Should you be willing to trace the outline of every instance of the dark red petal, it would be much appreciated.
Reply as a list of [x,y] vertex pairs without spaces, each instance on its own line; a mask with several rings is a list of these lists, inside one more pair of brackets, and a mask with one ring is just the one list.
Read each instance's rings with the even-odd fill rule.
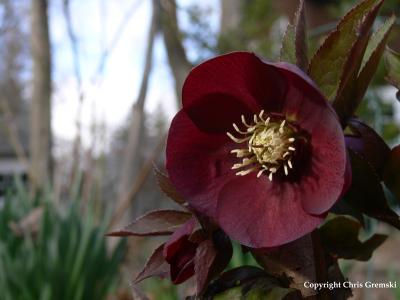
[[268,109],[268,111],[280,111],[283,99],[287,88],[285,79],[274,66],[265,63],[253,53],[245,52],[235,52],[211,59],[199,65],[190,72],[184,84],[182,96],[183,108],[198,127],[205,132],[225,132],[232,129],[232,123],[240,121],[241,114],[247,115],[252,112],[257,113],[262,109]]
[[166,261],[170,262],[183,245],[184,246],[185,241],[187,241],[189,236],[193,231],[196,224],[196,219],[193,217],[189,220],[174,232],[169,239],[165,244],[163,254]]
[[266,176],[259,178],[254,173],[243,177],[239,177],[228,184],[222,190],[218,199],[218,223],[229,236],[244,245],[254,248],[266,248],[278,246],[294,240],[310,232],[318,226],[322,221],[324,217],[312,215],[305,212],[302,205],[303,197],[301,188],[297,185],[287,182],[270,182]]
[[287,119],[291,120],[299,124],[304,129],[311,133],[318,128],[322,121],[331,123],[331,127],[340,128],[339,120],[334,110],[312,80],[305,73],[295,66],[287,63],[270,64],[276,66],[288,81],[289,90],[286,95],[283,111]]
[[169,132],[167,143],[166,156],[166,167],[172,183],[187,201],[198,211],[212,218],[215,213],[217,196],[221,188],[230,180],[235,177],[235,173],[230,169],[236,161],[230,150],[235,148],[234,143],[224,134],[206,134],[200,131],[182,109],[175,117],[172,122]]
[[299,184],[305,194],[302,198],[303,207],[307,212],[318,215],[323,213],[333,206],[340,196],[346,183],[350,177],[346,176],[346,167],[347,157],[343,132],[337,116],[333,109],[306,74],[299,69],[292,65],[280,63],[276,65],[287,78],[289,83],[289,89],[287,94],[283,111],[288,119],[296,123],[311,135],[311,156],[310,167],[305,171]]
[[163,251],[163,255],[165,259],[170,265],[170,271],[171,279],[173,283],[178,284],[184,281],[190,277],[194,274],[194,259],[196,251],[197,244],[189,241],[189,236],[193,231],[196,224],[196,220],[193,216],[193,218],[187,222],[174,232],[170,238],[165,244]]
[[177,266],[171,265],[171,281],[175,284],[179,284],[185,281],[194,275],[195,271],[194,266],[194,257],[192,257],[192,259],[186,263],[183,267],[179,268]]

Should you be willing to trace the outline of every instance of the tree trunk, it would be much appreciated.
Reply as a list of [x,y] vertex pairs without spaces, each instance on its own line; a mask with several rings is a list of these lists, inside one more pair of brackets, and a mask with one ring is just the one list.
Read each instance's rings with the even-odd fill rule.
[[31,9],[31,44],[33,63],[33,76],[32,91],[31,114],[30,154],[31,161],[30,168],[30,177],[33,189],[36,191],[44,187],[51,179],[52,162],[51,157],[51,57],[47,9],[47,0],[32,0]]
[[188,73],[192,67],[191,63],[188,61],[185,50],[182,44],[181,37],[181,33],[178,26],[177,19],[176,4],[175,0],[158,0],[160,7],[160,11],[161,31],[162,31],[167,52],[169,62],[175,82],[175,87],[178,104],[180,107],[181,99],[181,93],[182,87]]
[[220,4],[221,8],[220,30],[220,34],[225,34],[230,32],[233,30],[237,29],[240,23],[241,19],[241,12],[242,0],[221,0]]
[[145,61],[141,84],[137,100],[133,106],[128,134],[128,141],[123,160],[122,169],[120,174],[118,190],[118,203],[124,202],[131,188],[133,182],[136,169],[134,163],[139,155],[140,146],[140,142],[143,136],[144,124],[144,106],[147,94],[148,84],[152,66],[152,59],[155,36],[158,30],[158,7],[153,0],[153,13],[148,37]]

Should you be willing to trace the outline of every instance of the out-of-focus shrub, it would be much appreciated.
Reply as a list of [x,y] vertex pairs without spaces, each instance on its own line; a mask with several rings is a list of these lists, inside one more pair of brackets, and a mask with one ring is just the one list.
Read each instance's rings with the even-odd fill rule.
[[54,205],[51,201],[51,193],[46,193],[38,199],[32,201],[23,187],[19,186],[16,192],[7,196],[3,205],[0,209],[0,299],[5,300],[56,300],[104,299],[115,288],[118,277],[118,271],[123,258],[125,247],[125,242],[121,242],[111,251],[107,251],[105,234],[108,218],[104,218],[100,225],[96,223],[90,209],[81,214],[77,200],[63,207]]

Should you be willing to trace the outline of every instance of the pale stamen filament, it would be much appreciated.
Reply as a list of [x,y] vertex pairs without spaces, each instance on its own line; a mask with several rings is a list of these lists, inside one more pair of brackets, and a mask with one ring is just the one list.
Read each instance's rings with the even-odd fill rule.
[[261,169],[257,174],[257,178],[259,178],[264,172],[268,171],[268,169]]
[[236,175],[240,176],[244,176],[252,172],[257,170],[257,168],[255,167],[250,169],[242,171],[236,173]]
[[236,154],[236,157],[242,159],[242,161],[233,165],[232,169],[238,169],[247,167],[246,169],[235,173],[239,176],[244,176],[254,171],[257,171],[257,178],[261,177],[264,173],[269,172],[268,177],[271,181],[278,170],[282,170],[281,174],[289,176],[289,170],[293,168],[292,160],[296,149],[294,146],[296,140],[295,135],[295,131],[284,119],[279,123],[270,117],[264,118],[264,109],[258,114],[253,115],[253,124],[248,124],[244,115],[241,115],[241,121],[246,128],[242,131],[237,124],[233,123],[234,130],[244,137],[238,138],[227,131],[228,137],[236,143],[240,144],[246,142],[246,147],[242,149],[237,149],[231,150],[231,154]]
[[234,164],[232,168],[233,169],[238,169],[246,166],[251,164],[257,160],[254,158],[250,159],[246,158],[244,159],[243,159],[242,163]]
[[241,139],[239,139],[235,137],[231,134],[228,131],[227,134],[234,142],[238,143],[242,143],[250,139],[250,137],[246,137]]
[[247,130],[246,132],[240,130],[238,126],[234,123],[233,122],[233,126],[236,131],[241,134],[246,135],[247,134]]
[[250,125],[248,125],[245,119],[244,115],[241,115],[241,119],[243,124],[247,127],[253,127]]
[[264,110],[261,110],[260,114],[259,115],[260,120],[263,122],[265,122],[265,120],[263,118]]
[[273,177],[273,173],[271,172],[268,177],[268,179],[272,182]]
[[241,158],[249,155],[252,154],[245,149],[236,149],[231,151],[232,154],[237,154],[235,155],[239,158]]

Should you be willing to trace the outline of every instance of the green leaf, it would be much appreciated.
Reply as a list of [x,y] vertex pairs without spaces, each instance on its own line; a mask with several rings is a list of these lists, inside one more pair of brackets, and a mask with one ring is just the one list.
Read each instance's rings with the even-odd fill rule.
[[374,55],[378,52],[382,54],[378,56],[378,62],[382,55],[387,41],[388,36],[392,28],[396,21],[396,17],[397,16],[393,15],[387,19],[375,33],[374,32],[369,42],[363,59],[360,73],[367,68],[368,63],[374,60]]
[[320,88],[323,93],[330,101],[334,101],[352,78],[357,75],[367,43],[372,25],[376,17],[379,8],[384,0],[365,0],[345,15],[336,28],[325,40],[311,61],[309,69],[309,74]]
[[395,22],[396,18],[392,16],[373,34],[368,44],[359,73],[356,79],[349,82],[347,86],[343,91],[335,103],[338,109],[340,106],[340,111],[342,120],[346,120],[353,116],[361,102],[374,75],[377,69],[385,48],[391,30]]
[[385,56],[386,64],[388,71],[387,79],[389,83],[396,87],[396,88],[400,89],[400,53],[394,51],[388,48],[386,49]]
[[293,289],[278,287],[271,287],[267,285],[266,286],[263,282],[259,282],[254,286],[245,294],[243,299],[246,300],[257,300],[261,299],[268,300],[278,300],[285,299],[285,297],[290,295],[291,294],[298,293]]
[[347,216],[338,216],[326,222],[319,230],[322,244],[332,256],[336,258],[353,259],[364,261],[366,261],[370,259],[374,251],[385,241],[387,237],[386,235],[376,234],[363,242],[359,240],[359,236],[362,225],[357,220]]
[[280,60],[294,64],[298,65],[302,70],[306,71],[308,65],[307,48],[306,27],[304,7],[304,2],[305,1],[301,0],[297,11],[294,20],[294,24],[288,24],[285,34],[283,38],[280,56]]
[[400,221],[399,217],[389,206],[379,178],[374,169],[361,155],[349,149],[349,153],[351,161],[352,171],[352,183],[350,189],[345,195],[345,201],[349,203],[353,207],[359,211],[371,217],[387,223],[400,230]]
[[229,300],[233,299],[248,300],[262,299],[271,300],[276,300],[285,299],[286,296],[298,296],[290,299],[300,299],[301,297],[299,291],[286,287],[284,282],[280,279],[267,274],[267,273],[260,269],[255,267],[244,266],[242,267],[230,270],[224,273],[208,287],[204,299],[210,299]]
[[400,145],[399,145],[392,149],[386,164],[384,172],[384,182],[385,184],[388,188],[397,198],[400,203]]

